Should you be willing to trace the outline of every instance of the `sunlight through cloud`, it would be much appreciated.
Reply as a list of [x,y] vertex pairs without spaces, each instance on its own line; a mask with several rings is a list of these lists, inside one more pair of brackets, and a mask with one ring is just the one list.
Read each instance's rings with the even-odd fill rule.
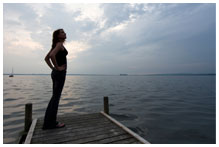
[[67,42],[66,41],[65,46],[68,50],[68,54],[67,58],[71,60],[77,57],[79,53],[84,51],[90,48],[91,46],[88,44],[84,42],[80,41],[69,41],[71,42]]

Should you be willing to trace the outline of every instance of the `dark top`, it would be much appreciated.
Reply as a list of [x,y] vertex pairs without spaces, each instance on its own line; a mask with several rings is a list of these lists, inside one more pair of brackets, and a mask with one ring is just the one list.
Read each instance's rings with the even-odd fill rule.
[[58,66],[60,66],[66,64],[67,64],[67,60],[66,57],[68,53],[68,52],[64,47],[64,50],[60,50],[56,55],[56,59]]

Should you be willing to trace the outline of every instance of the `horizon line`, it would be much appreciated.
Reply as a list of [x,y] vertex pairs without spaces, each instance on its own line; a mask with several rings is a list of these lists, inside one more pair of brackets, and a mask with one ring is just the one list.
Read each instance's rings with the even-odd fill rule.
[[[80,74],[70,73],[65,74],[68,75],[94,75],[101,76],[99,75],[104,76],[146,76],[161,75],[216,75],[216,73],[154,73],[150,74],[152,73],[146,74],[88,74],[90,73],[86,74]],[[46,74],[48,73],[15,73],[12,75],[51,75],[50,73]],[[3,73],[3,75],[9,75],[12,73]]]

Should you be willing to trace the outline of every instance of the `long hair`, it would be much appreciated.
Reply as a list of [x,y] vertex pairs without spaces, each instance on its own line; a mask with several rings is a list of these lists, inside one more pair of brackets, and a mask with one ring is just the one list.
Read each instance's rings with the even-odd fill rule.
[[53,32],[52,46],[51,50],[55,48],[56,44],[60,41],[58,37],[60,30],[61,30],[63,29],[58,29]]

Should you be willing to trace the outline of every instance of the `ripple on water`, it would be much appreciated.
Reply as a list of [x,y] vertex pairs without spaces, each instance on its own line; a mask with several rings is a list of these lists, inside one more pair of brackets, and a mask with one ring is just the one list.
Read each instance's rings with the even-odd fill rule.
[[110,113],[111,116],[116,119],[121,121],[128,120],[134,120],[138,118],[136,115],[130,114],[118,114]]
[[8,101],[14,101],[18,99],[15,98],[8,98],[3,100],[7,102]]

